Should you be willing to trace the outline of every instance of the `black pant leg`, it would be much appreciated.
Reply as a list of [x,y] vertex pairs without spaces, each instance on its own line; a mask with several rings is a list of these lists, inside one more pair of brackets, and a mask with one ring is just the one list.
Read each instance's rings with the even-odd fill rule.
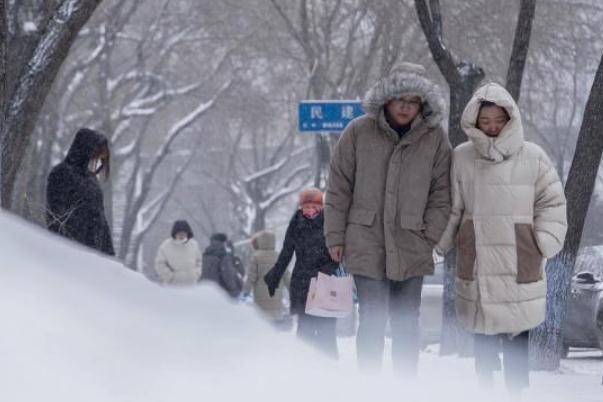
[[529,331],[525,331],[512,338],[508,336],[503,336],[503,353],[504,375],[507,388],[512,391],[518,391],[529,386]]
[[338,358],[338,350],[336,332],[336,318],[314,317],[316,320],[317,329],[316,338],[316,343],[320,350],[330,357],[336,359]]
[[355,275],[354,278],[356,286],[359,306],[359,326],[356,339],[358,365],[360,369],[369,371],[381,369],[382,363],[384,346],[385,330],[387,319],[388,280],[376,280],[361,276]]
[[402,281],[390,281],[389,298],[389,315],[391,328],[392,344],[392,358],[394,370],[405,375],[412,376],[416,375],[420,348],[420,311],[423,277],[419,276]]
[[500,360],[499,355],[501,339],[500,335],[492,335],[474,334],[474,345],[475,367],[476,372],[481,381],[492,382],[494,371],[500,369]]
[[300,313],[298,316],[298,321],[297,334],[298,338],[311,345],[331,357],[336,359],[338,356],[336,333],[335,329],[336,323],[336,319],[332,318],[319,317],[308,315],[304,313]]

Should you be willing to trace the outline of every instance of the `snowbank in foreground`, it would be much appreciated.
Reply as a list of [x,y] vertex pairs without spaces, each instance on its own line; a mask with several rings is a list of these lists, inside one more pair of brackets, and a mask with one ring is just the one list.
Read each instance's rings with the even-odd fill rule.
[[[336,363],[326,360],[304,345],[297,342],[291,334],[276,333],[247,306],[231,304],[215,287],[207,286],[184,290],[159,287],[119,264],[61,239],[5,213],[0,213],[0,316],[5,320],[0,336],[0,394],[3,401],[81,402],[108,401],[211,401],[234,400],[271,401],[367,401],[398,399],[409,401],[493,401],[492,393],[485,395],[477,393],[471,369],[452,360],[432,359],[422,366],[422,374],[418,381],[404,382],[385,374],[378,378],[358,375],[352,363]],[[541,400],[553,401],[549,396]]]

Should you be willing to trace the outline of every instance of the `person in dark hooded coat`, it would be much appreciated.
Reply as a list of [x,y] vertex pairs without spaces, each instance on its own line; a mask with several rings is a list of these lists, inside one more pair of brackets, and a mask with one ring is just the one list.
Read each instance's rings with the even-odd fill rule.
[[51,170],[47,180],[47,227],[51,231],[108,255],[115,255],[114,251],[110,228],[105,215],[103,193],[98,181],[97,176],[102,173],[106,180],[110,172],[110,152],[107,138],[102,134],[90,129],[83,128],[78,131],[65,159]]
[[239,271],[239,266],[235,256],[230,248],[227,249],[228,239],[226,235],[222,233],[214,233],[210,239],[210,244],[204,251],[202,257],[202,272],[200,280],[208,280],[216,283],[228,293],[231,297],[235,298],[239,296],[243,285],[243,275]]

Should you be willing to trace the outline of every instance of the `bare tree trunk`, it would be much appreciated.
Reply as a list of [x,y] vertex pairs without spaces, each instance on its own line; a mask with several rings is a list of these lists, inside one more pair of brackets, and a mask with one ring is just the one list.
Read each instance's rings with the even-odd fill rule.
[[603,151],[603,92],[603,57],[602,57],[588,98],[575,152],[565,188],[567,202],[568,230],[563,249],[556,257],[548,261],[546,268],[547,280],[547,312],[545,322],[533,331],[531,345],[534,351],[532,355],[534,368],[550,370],[559,368],[562,348],[562,326],[567,308],[567,302],[571,286],[571,279],[583,231],[585,219],[594,189]]
[[316,162],[317,164],[315,173],[314,184],[315,188],[324,189],[326,186],[326,184],[328,173],[329,164],[331,156],[331,150],[329,144],[329,134],[319,133],[321,134],[316,134]]
[[258,209],[255,215],[252,227],[252,233],[256,233],[260,231],[265,230],[266,226],[266,211],[262,209]]
[[517,26],[515,32],[513,46],[507,74],[506,88],[515,100],[516,102],[519,100],[521,84],[529,47],[532,28],[532,24],[535,14],[536,0],[521,0]]
[[3,114],[2,118],[0,120],[0,133],[3,132],[4,119],[4,110],[7,94],[7,81],[6,77],[7,73],[7,54],[8,34],[7,25],[6,4],[6,0],[0,0],[0,110]]
[[12,208],[13,192],[17,174],[26,152],[37,117],[61,65],[67,56],[69,50],[78,33],[87,21],[102,0],[63,0],[54,12],[53,16],[48,21],[30,59],[20,72],[15,89],[9,100],[5,100],[3,112],[5,120],[0,134],[1,152],[0,169],[1,201],[3,208]]

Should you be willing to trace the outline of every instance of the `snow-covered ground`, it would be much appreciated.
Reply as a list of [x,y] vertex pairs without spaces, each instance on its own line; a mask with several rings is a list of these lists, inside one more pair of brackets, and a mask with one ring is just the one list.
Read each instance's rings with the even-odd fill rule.
[[[55,237],[14,217],[0,212],[0,314],[4,323],[0,336],[0,401],[71,402],[120,401],[277,401],[311,401],[344,400],[348,402],[386,400],[467,402],[504,400],[505,395],[499,382],[496,393],[477,390],[471,359],[441,358],[432,350],[422,353],[419,378],[413,381],[403,381],[391,375],[391,363],[388,359],[380,376],[362,376],[355,369],[354,338],[340,338],[341,359],[338,363],[327,360],[296,340],[292,333],[276,332],[247,305],[230,303],[216,288],[208,286],[186,289],[161,288],[119,264]],[[574,352],[559,373],[533,373],[533,386],[522,399],[532,401],[603,401],[603,364],[595,351],[586,357]]]
[[[601,351],[576,349],[571,351],[568,359],[563,360],[561,369],[557,372],[531,372],[531,388],[527,390],[523,396],[522,401],[559,401],[563,400],[581,402],[603,402],[603,387],[601,383],[603,375],[603,355]],[[431,384],[441,390],[439,381],[444,378],[453,383],[468,384],[473,387],[477,387],[473,369],[474,360],[470,358],[444,357],[439,357],[437,345],[432,345],[420,356],[419,382],[423,384]],[[339,338],[342,365],[353,365],[355,361],[355,338]],[[504,393],[504,382],[501,372],[496,372],[495,377],[495,388],[498,393]],[[386,342],[386,355],[384,369],[384,374],[393,378],[391,371],[391,360],[387,358],[390,346],[390,342]]]

